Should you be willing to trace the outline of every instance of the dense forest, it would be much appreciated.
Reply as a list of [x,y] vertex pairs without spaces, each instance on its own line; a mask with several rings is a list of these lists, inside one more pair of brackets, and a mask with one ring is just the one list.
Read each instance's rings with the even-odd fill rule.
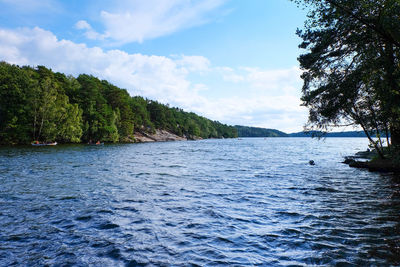
[[56,73],[43,66],[34,67],[12,65],[5,62],[0,62],[0,144],[28,144],[35,140],[42,142],[55,141],[65,143],[87,142],[93,140],[99,140],[105,142],[134,142],[134,132],[154,133],[156,129],[166,130],[177,135],[191,139],[199,137],[204,138],[229,138],[237,136],[237,130],[233,127],[222,124],[191,113],[138,96],[131,97],[127,91],[90,75],[81,74],[77,78],[60,73]]
[[289,135],[285,133],[275,129],[270,129],[255,127],[251,127],[235,125],[234,127],[237,129],[239,138],[240,137],[286,137]]

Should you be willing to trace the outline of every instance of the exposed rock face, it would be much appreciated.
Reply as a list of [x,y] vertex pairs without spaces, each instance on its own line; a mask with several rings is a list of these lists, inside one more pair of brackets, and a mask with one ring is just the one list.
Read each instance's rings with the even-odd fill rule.
[[135,132],[134,136],[137,143],[138,142],[150,142],[169,141],[179,141],[188,140],[187,138],[176,135],[165,130],[155,130],[157,131],[153,134],[141,132]]

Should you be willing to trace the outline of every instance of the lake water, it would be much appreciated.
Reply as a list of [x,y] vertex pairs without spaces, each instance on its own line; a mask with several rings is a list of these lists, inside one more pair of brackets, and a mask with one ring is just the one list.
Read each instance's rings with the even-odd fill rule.
[[[29,266],[57,265],[92,266],[182,265],[207,266],[226,265],[235,266],[258,265],[273,266],[302,265],[400,265],[400,187],[398,178],[388,174],[384,175],[351,168],[341,163],[343,157],[367,148],[367,140],[354,138],[330,138],[322,141],[306,138],[261,138],[257,139],[237,139],[96,146],[75,145],[61,145],[54,147],[32,147],[0,148],[0,266],[24,265]],[[310,159],[315,160],[315,167],[308,164]]]

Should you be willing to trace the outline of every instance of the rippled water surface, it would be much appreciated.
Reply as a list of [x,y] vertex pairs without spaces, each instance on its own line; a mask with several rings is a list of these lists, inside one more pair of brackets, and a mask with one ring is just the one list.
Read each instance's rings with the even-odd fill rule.
[[[79,145],[60,145],[56,147],[30,147],[0,148],[0,266],[21,265],[27,266],[60,265],[87,266],[188,265],[210,266],[223,265],[237,266],[250,265],[282,266],[289,265],[400,265],[400,192],[397,178],[389,174],[384,175],[351,168],[340,163],[342,157],[367,148],[366,139],[329,138],[324,141],[298,138],[276,138],[272,139],[243,139],[116,145],[98,147]],[[315,160],[316,166],[308,165],[310,159]]]

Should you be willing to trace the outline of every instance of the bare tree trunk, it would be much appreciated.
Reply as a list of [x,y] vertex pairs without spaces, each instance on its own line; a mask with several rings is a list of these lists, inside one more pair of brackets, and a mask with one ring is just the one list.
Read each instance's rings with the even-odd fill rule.
[[374,141],[369,133],[369,132],[362,121],[361,117],[358,115],[357,108],[354,104],[353,106],[353,110],[354,109],[353,115],[355,118],[355,120],[362,128],[367,137],[370,142],[374,147],[378,154],[380,158],[384,159],[385,157],[382,150],[379,147]]
[[373,107],[373,105],[370,98],[368,98],[368,105],[370,110],[372,114],[372,122],[375,128],[376,134],[379,141],[379,145],[382,151],[383,151],[383,144],[379,127],[379,125],[376,118],[377,118],[375,111]]
[[367,137],[369,140],[372,145],[373,143],[373,145],[377,152],[380,157],[380,158],[384,159],[385,157],[382,151],[379,147],[374,141],[371,136],[362,123],[360,123],[360,124],[363,129],[363,130],[367,136]]
[[391,152],[391,145],[389,137],[389,132],[388,127],[389,126],[385,125],[385,133],[386,137],[387,145],[389,152]]
[[44,118],[42,117],[41,123],[38,134],[38,139],[40,137],[44,122]]
[[34,118],[33,133],[33,139],[35,142],[36,138],[36,127],[37,119],[36,115],[37,117],[36,112],[36,108],[35,110]]
[[36,141],[37,139],[36,133],[37,117],[37,101],[35,95],[34,98],[35,96],[34,101],[34,115],[33,130],[33,140]]

